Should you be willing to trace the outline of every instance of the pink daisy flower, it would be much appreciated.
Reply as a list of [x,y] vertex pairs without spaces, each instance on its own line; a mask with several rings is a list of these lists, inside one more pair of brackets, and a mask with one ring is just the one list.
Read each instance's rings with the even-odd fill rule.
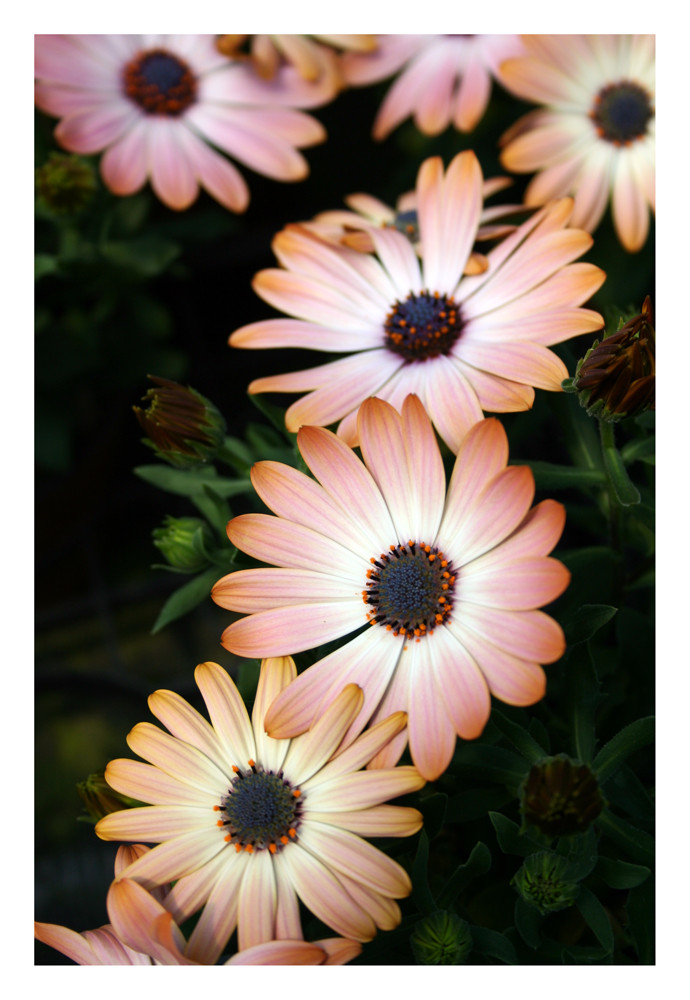
[[139,190],[149,178],[156,195],[172,209],[187,209],[197,197],[200,185],[226,208],[239,213],[249,204],[249,192],[243,176],[218,149],[256,171],[277,180],[293,181],[305,178],[309,166],[297,149],[323,141],[326,135],[321,124],[295,107],[313,107],[331,98],[332,91],[304,81],[293,67],[283,66],[272,81],[259,79],[249,66],[220,54],[213,35],[110,35],[37,35],[35,52],[36,102],[41,110],[62,119],[54,132],[59,144],[70,151],[85,154],[104,152],[100,166],[104,182],[116,195],[129,195]]
[[257,72],[265,79],[272,79],[284,62],[293,65],[302,78],[308,81],[320,81],[329,80],[333,85],[333,96],[343,84],[337,56],[338,51],[370,52],[376,48],[375,36],[365,34],[321,35],[291,34],[264,34],[244,35],[220,35],[217,42],[219,50],[229,55],[238,55],[241,49],[248,44],[250,57]]
[[523,35],[527,54],[523,58],[511,59],[501,66],[500,77],[505,86],[521,98],[546,105],[522,117],[502,138],[502,164],[513,172],[539,171],[526,190],[525,199],[528,205],[540,205],[555,197],[572,194],[575,200],[572,223],[591,232],[598,226],[610,198],[616,232],[627,251],[638,251],[646,241],[649,225],[649,209],[655,210],[655,40],[653,35]]
[[309,731],[293,740],[272,740],[265,734],[266,708],[297,675],[290,657],[263,662],[251,722],[236,686],[220,666],[207,662],[197,667],[195,677],[210,713],[211,725],[185,701],[170,691],[156,691],[149,700],[150,709],[172,734],[146,723],[137,724],[127,738],[129,747],[150,763],[121,759],[109,763],[105,778],[113,787],[152,805],[112,813],[98,822],[95,832],[105,840],[146,841],[159,845],[127,867],[119,877],[134,880],[147,889],[175,880],[163,903],[178,925],[204,906],[183,953],[192,962],[214,964],[237,926],[239,951],[277,939],[291,941],[303,939],[297,898],[337,933],[353,941],[370,941],[378,928],[391,929],[402,919],[395,899],[408,895],[412,886],[404,869],[359,836],[406,836],[419,830],[423,819],[416,809],[383,805],[385,800],[419,789],[425,782],[413,766],[372,773],[360,769],[405,727],[405,713],[396,713],[343,749],[342,738],[362,708],[363,694],[356,685],[347,685]]
[[497,419],[479,421],[466,436],[458,453],[448,491],[439,446],[421,401],[410,395],[399,413],[381,399],[365,400],[358,414],[363,463],[341,439],[324,428],[303,427],[296,438],[300,452],[314,479],[281,463],[261,461],[252,468],[252,482],[262,500],[277,516],[247,513],[228,523],[229,538],[241,550],[278,568],[248,569],[225,576],[213,587],[212,598],[224,608],[247,615],[229,626],[222,635],[222,645],[238,655],[251,657],[303,651],[357,632],[355,637],[304,671],[273,703],[265,719],[269,734],[278,737],[301,732],[332,703],[343,684],[355,682],[364,690],[364,704],[348,730],[346,740],[395,711],[408,712],[408,727],[379,752],[369,766],[390,768],[400,757],[408,738],[413,762],[424,777],[433,781],[448,767],[458,735],[468,740],[479,736],[490,714],[490,694],[512,705],[531,705],[545,694],[545,675],[541,664],[555,662],[566,648],[560,625],[536,608],[557,598],[569,583],[568,569],[548,555],[562,533],[565,513],[562,505],[548,499],[531,509],[535,482],[528,466],[506,468],[508,449],[506,433]]
[[431,35],[376,35],[377,49],[372,53],[346,53],[341,60],[342,74],[349,85],[358,86],[377,82],[399,72],[398,77],[388,92],[375,120],[373,133],[374,139],[383,139],[406,118],[413,115],[415,125],[424,135],[436,136],[450,125],[463,132],[472,132],[488,107],[493,77],[502,61],[523,52],[518,35]]
[[290,316],[245,325],[230,336],[231,346],[248,348],[299,347],[348,355],[312,369],[261,378],[250,383],[249,393],[311,391],[287,408],[286,425],[291,432],[305,424],[326,426],[340,420],[338,432],[351,446],[357,442],[356,415],[361,401],[375,394],[399,409],[408,393],[418,394],[443,440],[455,453],[468,429],[483,417],[483,411],[503,412],[530,409],[536,387],[559,392],[568,370],[548,346],[604,325],[599,313],[578,307],[602,285],[605,274],[592,264],[572,263],[593,244],[590,234],[567,227],[572,201],[558,201],[537,212],[487,254],[488,267],[481,273],[463,276],[482,222],[482,173],[475,154],[468,150],[455,157],[445,173],[439,157],[423,162],[415,188],[421,261],[408,237],[392,229],[372,227],[368,233],[376,249],[376,257],[334,244],[299,226],[290,226],[276,236],[272,246],[282,268],[258,272],[252,286],[266,302]]

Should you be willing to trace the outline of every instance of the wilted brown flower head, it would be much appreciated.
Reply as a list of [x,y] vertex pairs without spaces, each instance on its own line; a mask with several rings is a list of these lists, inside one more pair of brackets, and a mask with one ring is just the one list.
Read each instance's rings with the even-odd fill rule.
[[564,755],[542,759],[533,765],[523,784],[521,792],[521,813],[525,822],[534,826],[549,837],[566,836],[584,832],[597,817],[603,808],[604,802],[596,777],[587,765],[574,761]]
[[590,415],[609,421],[616,421],[629,416],[634,416],[655,407],[655,332],[652,322],[651,300],[647,295],[642,307],[642,311],[600,342],[596,341],[577,365],[575,377],[562,383],[565,391],[577,391],[581,403]]

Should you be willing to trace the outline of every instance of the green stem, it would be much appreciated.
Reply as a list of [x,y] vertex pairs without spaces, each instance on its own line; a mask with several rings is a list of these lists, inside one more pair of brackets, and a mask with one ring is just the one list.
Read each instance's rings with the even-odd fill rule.
[[639,503],[641,498],[639,492],[629,478],[620,454],[615,444],[614,431],[614,423],[599,419],[599,425],[603,459],[609,482],[612,505],[612,513],[615,506],[615,501],[622,506],[629,506]]

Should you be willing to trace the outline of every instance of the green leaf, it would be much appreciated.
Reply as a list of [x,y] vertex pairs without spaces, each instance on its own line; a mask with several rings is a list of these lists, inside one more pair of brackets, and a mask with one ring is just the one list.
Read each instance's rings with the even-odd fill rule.
[[250,400],[253,404],[270,422],[283,437],[292,443],[295,439],[294,435],[290,435],[285,426],[285,412],[282,408],[270,403],[260,394],[248,394]]
[[135,272],[143,277],[153,277],[163,272],[181,254],[181,247],[176,243],[151,235],[138,237],[128,240],[113,240],[102,243],[100,249],[102,256],[112,264]]
[[627,908],[629,923],[629,928],[634,940],[640,963],[644,965],[653,965],[655,961],[655,892],[654,879],[650,878],[629,893]]
[[201,492],[192,496],[192,501],[197,508],[204,516],[211,526],[215,528],[224,543],[229,544],[226,531],[227,525],[232,516],[231,509],[225,498],[218,494],[214,488],[204,482]]
[[611,620],[617,612],[617,608],[609,605],[601,604],[587,604],[579,607],[571,617],[563,625],[567,643],[570,646],[587,641],[593,637],[595,633]]
[[420,835],[418,847],[412,867],[411,875],[412,883],[412,896],[421,913],[426,915],[435,911],[437,907],[428,883],[428,873],[429,839],[426,831],[422,829]]
[[475,781],[486,779],[500,783],[516,789],[524,778],[528,770],[524,759],[511,751],[502,748],[476,743],[458,744],[451,765],[453,775],[468,775]]
[[491,929],[471,924],[470,929],[473,941],[473,952],[488,957],[496,959],[502,963],[514,965],[518,964],[518,958],[514,946],[503,934]]
[[509,719],[495,708],[492,712],[492,720],[497,727],[510,741],[514,746],[527,760],[531,764],[548,755],[544,749],[523,727]]
[[234,479],[219,477],[213,466],[204,466],[192,469],[179,469],[162,463],[154,465],[141,466],[134,469],[134,473],[146,482],[170,493],[195,498],[198,494],[205,495],[205,486],[210,486],[218,496],[227,497],[246,492],[252,492],[253,488],[249,479]]
[[654,715],[637,720],[625,727],[600,750],[593,762],[593,766],[600,784],[603,784],[613,776],[623,764],[629,755],[653,742],[655,730],[655,720]]
[[166,601],[153,626],[150,634],[155,634],[171,622],[181,617],[190,611],[205,599],[210,599],[211,588],[218,578],[218,568],[212,567],[186,583],[172,594]]
[[536,950],[542,942],[541,929],[543,919],[537,908],[529,904],[520,896],[515,902],[514,917],[515,926],[520,935],[528,946]]
[[445,793],[433,793],[417,804],[424,817],[424,829],[429,839],[432,840],[438,835],[445,821],[448,802],[448,795]]
[[517,461],[510,464],[528,465],[534,474],[536,489],[582,488],[606,485],[606,474],[598,468],[586,468],[554,464],[543,461]]
[[60,267],[58,259],[52,255],[38,252],[35,256],[35,270],[34,274],[36,282],[46,275],[59,273]]
[[439,908],[446,909],[451,905],[462,890],[476,878],[486,873],[491,868],[491,854],[488,848],[482,842],[478,842],[473,849],[466,863],[459,865],[454,872],[439,895],[438,902]]
[[591,762],[596,745],[595,714],[600,698],[600,687],[588,643],[582,643],[575,646],[568,656],[565,667],[566,695],[566,703],[571,733],[574,756],[585,764]]
[[604,908],[598,898],[586,886],[581,885],[579,894],[576,900],[575,905],[601,945],[606,954],[611,954],[614,946],[614,939],[611,924]]
[[590,827],[586,834],[575,837],[560,838],[557,848],[557,853],[565,857],[568,863],[566,878],[570,881],[579,882],[588,876],[595,868],[598,858],[598,847],[597,838],[594,828]]
[[595,874],[611,888],[624,890],[634,888],[642,884],[651,874],[650,868],[606,857],[599,857],[594,870]]
[[650,867],[654,865],[655,845],[654,838],[646,832],[628,823],[605,808],[595,822],[602,833],[606,836],[636,862]]
[[498,812],[490,812],[489,817],[494,827],[499,845],[504,854],[514,854],[525,858],[539,850],[544,846],[527,835],[521,833],[520,828],[516,823]]
[[654,460],[655,446],[655,439],[652,435],[651,437],[643,438],[628,442],[620,451],[621,457],[626,466],[637,460],[641,460],[653,464]]

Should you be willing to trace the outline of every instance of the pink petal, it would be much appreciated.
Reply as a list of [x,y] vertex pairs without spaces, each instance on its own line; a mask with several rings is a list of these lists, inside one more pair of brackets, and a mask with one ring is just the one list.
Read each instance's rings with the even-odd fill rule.
[[524,659],[536,661],[541,664],[552,663],[559,659],[565,651],[565,641],[563,631],[558,623],[539,610],[515,611],[508,612],[483,605],[464,603],[458,610],[458,617],[466,627],[471,629],[483,638],[495,644],[510,654]]
[[621,151],[617,159],[613,186],[612,207],[615,227],[618,236],[627,251],[636,252],[645,244],[649,226],[649,213],[643,188],[634,168],[634,159]]
[[156,194],[167,206],[176,210],[183,210],[189,207],[197,197],[199,190],[193,167],[184,146],[184,132],[185,126],[182,120],[177,121],[151,115],[151,120],[148,124],[147,135],[149,168],[152,188]]
[[[405,766],[392,768],[353,772],[328,781],[322,781],[322,772],[315,775],[312,780],[304,784],[303,790],[306,794],[305,801],[310,818],[313,810],[321,810],[325,816],[346,811],[361,810],[421,789],[425,783],[424,779],[414,767]],[[335,816],[333,822],[339,822]],[[327,818],[322,822],[330,822]]]
[[380,329],[386,315],[373,296],[368,299],[351,291],[345,280],[327,285],[309,275],[276,269],[268,269],[258,272],[251,285],[257,294],[276,309],[289,315],[314,323],[333,327],[339,330],[349,330],[369,336],[372,329]]
[[[213,588],[212,597],[217,604],[230,610],[247,613],[266,611],[277,608],[314,603],[336,605],[341,601],[348,605],[360,598],[362,586],[366,582],[364,565],[362,565],[360,579],[343,580],[330,575],[326,566],[326,572],[296,568],[266,568],[237,571],[219,580]],[[363,624],[366,619],[363,611],[358,623]]]
[[408,737],[411,756],[414,764],[426,780],[435,781],[447,768],[452,757],[456,741],[456,733],[445,708],[445,699],[427,679],[434,670],[433,666],[435,649],[431,641],[435,636],[426,636],[417,643],[409,643],[402,663],[409,674]]
[[498,569],[492,566],[487,569],[483,567],[481,559],[462,567],[456,586],[456,596],[458,600],[506,610],[529,610],[550,603],[563,593],[570,580],[570,573],[559,561],[546,557],[533,559],[525,558],[502,564]]
[[[146,888],[151,889],[182,877],[201,868],[218,855],[226,846],[217,828],[210,825],[208,831],[195,830],[160,844],[125,869],[122,877],[133,878]],[[123,831],[119,829],[109,836],[110,818],[120,814],[111,814],[99,822],[96,827],[96,834],[104,840],[123,838]]]
[[235,166],[200,139],[188,128],[180,129],[177,137],[180,145],[184,150],[185,154],[198,181],[205,190],[222,205],[231,211],[240,213],[246,209],[249,202],[249,190],[242,176]]
[[209,794],[166,774],[157,767],[129,759],[117,759],[109,762],[107,766],[108,783],[116,790],[137,800],[155,805],[166,805],[179,804],[208,807],[211,798]]
[[453,115],[453,123],[461,132],[469,132],[474,129],[482,117],[488,105],[491,92],[491,76],[478,53],[473,52],[464,71]]
[[265,770],[281,771],[288,746],[287,742],[268,738],[265,732],[265,716],[270,706],[275,699],[297,676],[294,660],[289,656],[266,659],[262,664],[252,714],[252,724],[257,751],[257,757]]
[[106,150],[100,162],[100,170],[106,186],[114,193],[121,196],[133,194],[141,188],[146,181],[149,167],[147,152],[146,120],[137,120],[125,135]]
[[487,344],[472,341],[468,339],[457,344],[455,350],[458,357],[467,364],[495,375],[517,382],[552,391],[561,391],[561,381],[568,377],[567,368],[558,356],[541,344],[520,342],[503,342]]
[[322,921],[338,933],[358,941],[367,941],[372,939],[376,932],[376,925],[369,915],[355,902],[337,878],[323,862],[297,843],[281,853],[280,862],[285,865],[289,876],[299,896],[310,910]]
[[399,864],[361,838],[342,829],[309,821],[300,828],[300,845],[317,857],[323,858],[329,868],[365,885],[371,891],[392,898],[400,898],[409,895],[411,888],[409,876]]
[[483,413],[471,381],[472,371],[451,355],[427,361],[424,365],[424,373],[427,380],[423,394],[423,401],[435,427],[443,440],[453,453],[457,452],[470,428],[483,419]]
[[260,612],[235,622],[224,631],[221,640],[224,647],[237,655],[250,658],[286,655],[288,650],[292,654],[321,645],[349,634],[366,621],[361,602],[343,603],[314,603],[288,606]]
[[213,727],[219,738],[225,745],[227,757],[234,758],[233,763],[239,766],[244,766],[248,760],[256,758],[256,752],[251,725],[244,702],[232,680],[224,669],[214,662],[206,662],[198,665],[195,671],[195,680],[204,699]]
[[[413,808],[387,805],[383,804],[357,810],[333,812],[309,810],[310,819],[323,823],[339,826],[363,837],[398,837],[411,836],[419,830],[423,823],[422,813]],[[363,772],[369,774],[377,774],[376,770]]]
[[292,782],[300,785],[314,775],[335,752],[351,724],[362,709],[364,698],[362,690],[355,683],[350,683],[341,690],[335,700],[317,717],[308,731],[293,739],[286,755],[284,767]]
[[240,950],[273,940],[275,936],[274,926],[277,901],[277,892],[273,868],[274,863],[272,855],[266,851],[258,851],[250,855],[245,861],[245,872],[239,890],[238,919],[238,946]]
[[99,152],[122,138],[139,120],[138,112],[130,105],[124,102],[115,101],[110,104],[73,114],[61,121],[56,128],[55,137],[64,148],[76,153],[89,154]]
[[[167,774],[214,797],[223,788],[227,779],[225,774],[217,764],[200,751],[165,733],[157,727],[148,723],[139,723],[133,727],[127,737],[127,741],[132,751],[158,767]],[[109,772],[106,768],[106,781]]]
[[534,704],[544,696],[546,685],[546,678],[541,665],[508,654],[490,642],[475,636],[473,632],[456,622],[451,622],[448,627],[461,645],[465,647],[476,661],[485,677],[493,695],[508,704],[524,706]]
[[201,964],[214,965],[226,949],[228,941],[238,923],[239,903],[244,886],[247,864],[251,859],[247,856],[239,856],[232,850],[235,855],[234,863],[225,863],[221,871],[215,879],[205,899],[204,908],[189,939],[186,952],[188,958]]
[[269,515],[259,514],[245,514],[235,518],[228,524],[228,536],[234,545],[255,558],[281,567],[311,570],[315,567],[322,568],[334,577],[351,583],[353,579],[360,585],[368,567],[363,560],[333,539],[302,525]]
[[448,629],[439,627],[429,638],[431,669],[436,698],[440,700],[458,735],[464,739],[473,739],[480,736],[488,720],[491,708],[489,691],[485,678],[473,658]]

